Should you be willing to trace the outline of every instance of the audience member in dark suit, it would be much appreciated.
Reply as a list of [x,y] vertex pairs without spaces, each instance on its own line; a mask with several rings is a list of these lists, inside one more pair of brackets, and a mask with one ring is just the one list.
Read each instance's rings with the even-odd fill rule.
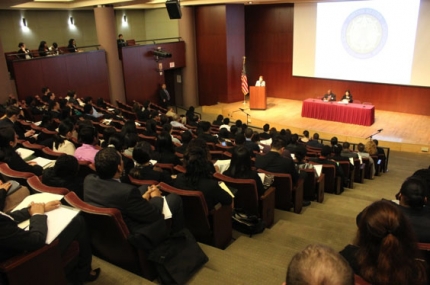
[[181,163],[180,159],[175,155],[174,144],[173,146],[172,138],[170,134],[166,132],[161,132],[157,137],[156,145],[155,150],[152,157],[155,161],[156,159],[158,163],[165,163],[177,165],[180,165]]
[[299,139],[301,143],[305,144],[310,140],[309,137],[309,132],[308,130],[304,130],[303,133],[303,137],[302,137]]
[[15,150],[17,143],[17,137],[15,132],[10,126],[5,128],[0,128],[0,161],[7,163],[10,168],[17,171],[24,172],[30,172],[38,176],[42,175],[43,168],[35,163],[33,162],[25,162]]
[[65,188],[76,193],[83,200],[83,177],[78,176],[79,165],[78,161],[74,156],[65,154],[59,157],[56,161],[54,166],[48,168],[43,171],[42,179],[42,183],[48,186],[55,187],[60,187]]
[[218,181],[213,178],[213,173],[210,164],[211,164],[207,157],[207,153],[203,148],[190,145],[184,157],[186,172],[187,173],[178,175],[174,184],[176,188],[199,191],[203,193],[209,210],[212,210],[219,203],[222,205],[231,205],[232,201],[232,197],[218,185]]
[[343,191],[343,188],[345,184],[345,178],[344,173],[341,167],[339,167],[337,163],[334,160],[330,159],[331,154],[333,149],[329,146],[324,146],[322,149],[319,157],[312,157],[308,160],[313,161],[318,163],[319,164],[323,164],[334,165],[335,167],[336,172],[336,176],[341,177],[341,191]]
[[223,115],[219,114],[221,115],[218,115],[216,120],[213,121],[212,125],[221,126],[223,123]]
[[221,145],[226,146],[233,146],[233,144],[230,139],[230,132],[225,128],[221,128],[219,131],[218,135],[218,139]]
[[[116,208],[121,211],[124,220],[131,234],[129,238],[130,242],[138,248],[147,249],[152,248],[167,237],[168,231],[162,214],[163,204],[161,193],[158,188],[154,186],[142,187],[139,189],[132,185],[120,182],[119,179],[123,171],[123,166],[121,155],[113,148],[105,148],[97,153],[95,160],[95,165],[97,174],[91,174],[86,177],[84,181],[84,201],[99,207]],[[172,231],[176,231],[183,228],[183,221],[182,202],[179,196],[172,194],[165,197],[172,213]]]
[[430,243],[430,208],[426,206],[428,197],[427,189],[428,187],[425,180],[418,176],[411,176],[402,185],[400,191],[396,196],[399,201],[399,205],[397,205],[409,220],[416,235],[419,242],[426,243]]
[[147,120],[145,125],[146,131],[144,133],[145,136],[151,136],[155,137],[157,136],[157,132],[156,121],[154,119],[151,119]]
[[166,88],[166,84],[162,84],[161,87],[160,91],[159,89],[160,106],[164,108],[164,109],[168,109],[168,104],[169,106],[170,100],[171,98],[169,93],[167,89]]
[[351,157],[355,159],[356,158],[358,158],[358,154],[357,153],[350,150],[350,143],[348,142],[344,142],[342,146],[342,148],[341,155],[345,157]]
[[212,142],[210,143],[218,144],[219,143],[218,138],[210,134],[210,128],[211,124],[209,122],[205,121],[201,121],[199,125],[201,126],[201,130],[202,132],[197,136],[200,138],[201,138],[207,142]]
[[259,153],[260,151],[258,144],[252,141],[253,134],[253,130],[250,128],[246,128],[245,133],[244,131],[245,140],[244,145],[251,153],[255,152]]
[[283,157],[282,155],[284,151],[286,144],[285,140],[280,136],[278,136],[272,139],[271,149],[268,153],[264,155],[260,155],[256,157],[255,167],[258,169],[262,169],[270,172],[279,173],[283,173],[290,174],[292,178],[294,185],[297,181],[299,176],[295,168],[294,162],[291,158]]
[[[47,203],[33,203],[28,207],[15,211],[6,214],[1,211],[0,215],[0,261],[2,262],[16,255],[29,251],[33,251],[43,247],[45,243],[48,229],[46,212],[56,209],[61,205],[60,201],[52,201]],[[80,282],[88,282],[95,281],[98,277],[101,269],[91,270],[91,266],[92,256],[90,243],[87,233],[84,219],[78,214],[70,223],[59,235],[59,248],[62,253],[66,250],[71,242],[75,240],[79,243],[79,252],[77,265],[65,276],[74,284],[83,284]],[[29,219],[30,225],[29,230],[24,230],[18,227],[18,224]],[[6,194],[5,188],[0,190],[0,203],[3,207]]]
[[[349,158],[341,155],[342,149],[343,149],[341,144],[334,144],[332,148],[332,154],[331,158],[336,161],[345,161],[350,162]],[[354,168],[353,164],[350,164],[351,168],[351,170]]]
[[296,153],[297,149],[299,146],[298,142],[297,144],[299,138],[297,134],[292,134],[291,137],[291,141],[286,147],[287,151],[288,149],[290,153]]
[[269,124],[265,124],[263,127],[263,133],[260,133],[260,139],[262,140],[266,140],[271,138],[270,133],[269,135],[270,126]]
[[193,138],[191,132],[189,131],[185,131],[181,133],[181,137],[182,145],[178,147],[175,148],[175,152],[177,152],[181,154],[184,154],[188,146],[188,145],[192,139]]
[[121,182],[127,183],[131,183],[130,182],[128,175],[130,171],[134,166],[134,164],[133,160],[123,154],[124,145],[124,141],[120,133],[116,133],[112,135],[109,137],[108,147],[112,147],[118,151],[121,155],[123,164],[123,172],[120,178]]
[[32,57],[31,53],[30,52],[28,48],[27,50],[25,43],[20,42],[18,46],[19,48],[18,52],[17,50],[18,56],[19,58],[24,59],[31,59]]
[[1,120],[0,121],[0,128],[8,127],[12,127],[20,140],[28,140],[33,143],[35,142],[35,139],[31,137],[35,134],[34,130],[25,131],[22,127],[17,121],[21,111],[19,107],[15,106],[11,105],[13,106],[8,106],[6,109],[6,117]]
[[255,180],[257,188],[258,195],[260,196],[264,195],[265,190],[261,179],[256,171],[251,169],[251,158],[250,151],[246,147],[242,146],[237,146],[233,148],[233,153],[229,168],[222,174],[233,178],[244,179],[251,179]]
[[166,171],[165,171],[158,167],[152,165],[150,161],[150,154],[146,151],[146,147],[139,143],[133,150],[133,159],[137,165],[129,171],[130,176],[136,179],[145,180],[154,180],[160,182],[164,182],[171,185],[173,184],[173,180],[170,174]]
[[370,284],[427,284],[426,275],[426,265],[420,256],[415,235],[408,220],[398,207],[390,201],[382,200],[373,203],[364,210],[358,224],[357,234],[353,244],[347,245],[340,253],[349,263],[355,274],[359,275]]
[[322,148],[324,146],[321,142],[320,144],[319,138],[319,134],[318,133],[314,133],[313,138],[312,140],[308,141],[306,145],[313,148]]
[[121,48],[127,46],[127,44],[125,40],[124,39],[122,34],[120,34],[118,35],[117,44],[118,48]]
[[70,53],[74,53],[79,51],[78,50],[76,46],[76,43],[74,39],[70,39],[68,43],[68,44],[67,48]]

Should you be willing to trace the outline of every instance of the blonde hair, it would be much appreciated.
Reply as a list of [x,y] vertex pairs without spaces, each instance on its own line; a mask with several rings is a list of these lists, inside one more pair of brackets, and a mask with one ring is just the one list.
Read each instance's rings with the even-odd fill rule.
[[371,140],[370,140],[366,142],[365,147],[365,151],[371,155],[377,155],[378,152],[377,149],[375,142]]

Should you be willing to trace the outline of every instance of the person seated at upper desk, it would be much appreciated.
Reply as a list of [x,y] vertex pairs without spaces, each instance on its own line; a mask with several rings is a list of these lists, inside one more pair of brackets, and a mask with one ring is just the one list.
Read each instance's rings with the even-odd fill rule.
[[345,101],[344,100],[346,101],[344,102],[353,103],[353,98],[351,92],[350,94],[350,90],[346,90],[345,93],[341,99],[341,101]]
[[79,52],[78,48],[77,50],[76,41],[74,39],[70,39],[69,42],[68,47],[67,45],[67,49],[70,53]]
[[30,52],[28,48],[27,50],[25,43],[21,42],[20,42],[18,46],[19,48],[20,49],[16,52],[20,55],[17,56],[22,59],[31,59],[32,57],[31,53]]
[[265,85],[265,81],[263,80],[263,76],[259,76],[259,80],[257,81],[256,82],[255,86],[259,86],[264,87]]
[[323,96],[322,100],[326,102],[331,101],[336,101],[336,95],[332,93],[331,89],[330,88],[324,96]]

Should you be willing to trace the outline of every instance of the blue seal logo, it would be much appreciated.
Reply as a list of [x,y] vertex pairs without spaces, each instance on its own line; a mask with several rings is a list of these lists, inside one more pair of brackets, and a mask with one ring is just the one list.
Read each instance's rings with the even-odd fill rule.
[[382,14],[375,10],[370,8],[362,8],[351,13],[345,20],[342,28],[341,37],[342,43],[344,48],[351,56],[362,59],[370,58],[378,54],[384,48],[388,35],[388,26]]

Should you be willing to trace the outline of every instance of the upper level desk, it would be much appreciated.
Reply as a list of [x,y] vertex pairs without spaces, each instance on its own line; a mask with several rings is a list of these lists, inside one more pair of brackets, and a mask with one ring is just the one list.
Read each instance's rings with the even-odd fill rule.
[[346,104],[338,103],[338,101],[334,102],[325,102],[321,100],[317,99],[308,99],[303,101],[302,110],[302,117],[306,117],[327,120],[340,122],[361,125],[369,126],[373,124],[375,120],[375,108],[373,105],[353,104],[355,103]]

